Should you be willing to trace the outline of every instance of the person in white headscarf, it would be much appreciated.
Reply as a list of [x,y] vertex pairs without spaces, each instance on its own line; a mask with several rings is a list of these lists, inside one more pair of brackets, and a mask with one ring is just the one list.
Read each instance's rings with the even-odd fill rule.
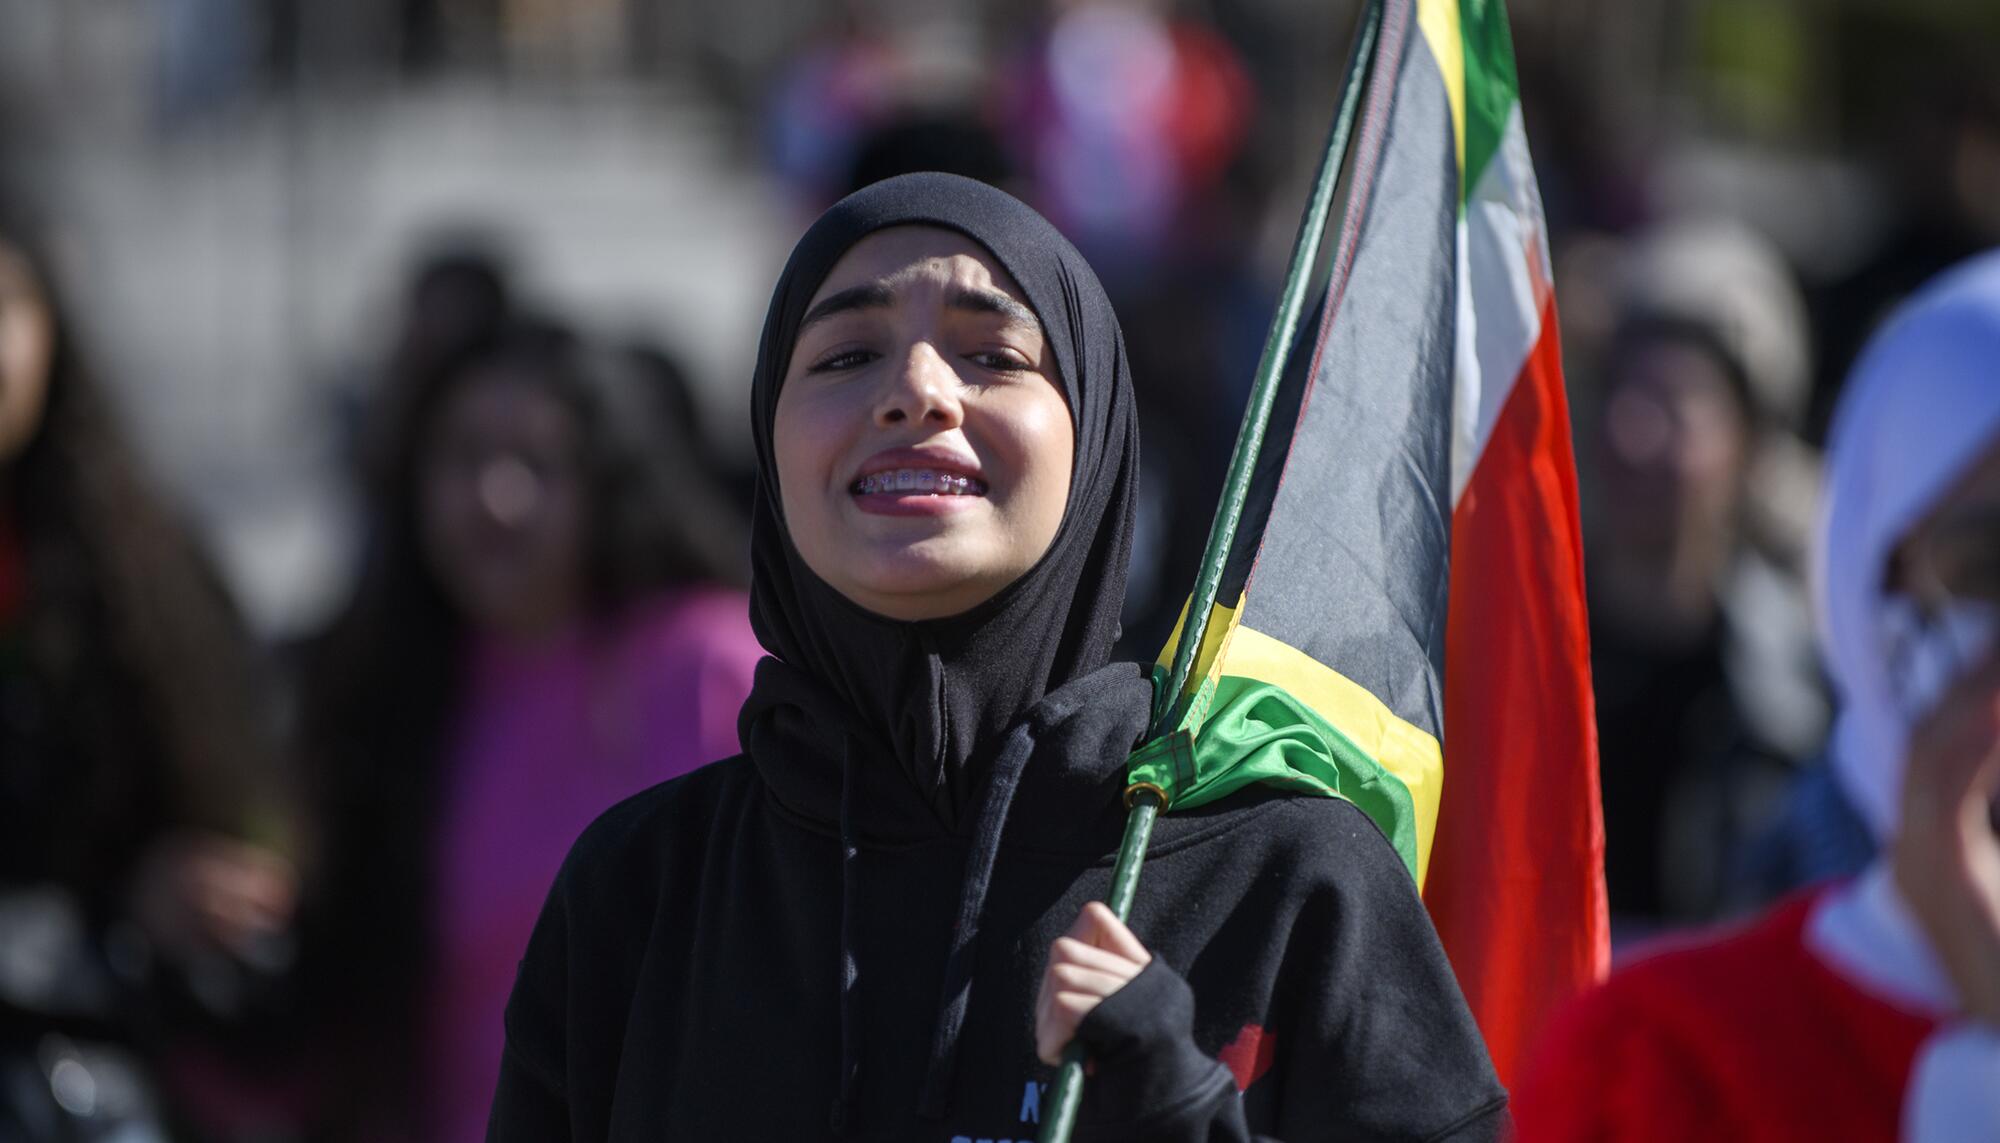
[[1813,552],[1821,634],[1842,706],[1833,754],[1836,776],[1880,843],[1880,855],[1860,876],[1796,896],[1742,928],[1633,962],[1557,1018],[1514,1098],[1521,1139],[1896,1138],[1925,1141],[2000,1138],[2000,641],[2000,251],[1966,263],[1918,294],[1877,336],[1854,370],[1830,440],[1827,497]]

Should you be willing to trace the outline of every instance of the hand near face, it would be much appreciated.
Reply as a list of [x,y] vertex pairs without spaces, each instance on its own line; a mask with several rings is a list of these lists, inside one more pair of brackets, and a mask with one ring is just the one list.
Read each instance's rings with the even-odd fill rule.
[[1967,1015],[2000,1027],[2000,834],[1995,834],[1994,807],[2000,796],[2000,657],[1992,657],[1961,680],[1913,734],[1907,758],[1900,830],[1892,852],[1892,869],[1898,886],[1957,989]]
[[252,957],[256,941],[279,934],[289,925],[296,902],[298,876],[290,864],[267,849],[211,834],[191,833],[171,836],[155,844],[142,859],[133,892],[133,911],[140,926],[163,951],[181,960],[211,950]]
[[1101,901],[1087,904],[1067,933],[1052,944],[1036,1005],[1036,1042],[1038,1058],[1049,1065],[1057,1065],[1081,1022],[1096,1006],[1139,974],[1153,957],[1131,931]]
[[0,466],[16,458],[36,434],[44,417],[55,347],[55,321],[41,285],[28,261],[0,234]]

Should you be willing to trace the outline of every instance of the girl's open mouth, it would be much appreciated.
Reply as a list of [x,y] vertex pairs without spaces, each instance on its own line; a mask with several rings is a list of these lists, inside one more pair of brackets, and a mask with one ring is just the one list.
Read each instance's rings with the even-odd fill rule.
[[851,487],[851,491],[858,496],[882,494],[944,496],[983,496],[986,492],[986,485],[976,478],[941,470],[922,468],[902,468],[874,473],[861,477]]

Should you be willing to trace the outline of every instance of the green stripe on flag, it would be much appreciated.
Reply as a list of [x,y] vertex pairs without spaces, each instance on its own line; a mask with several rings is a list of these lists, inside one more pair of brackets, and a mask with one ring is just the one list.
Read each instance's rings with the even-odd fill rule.
[[[1214,785],[1212,778],[1247,758],[1240,725],[1212,747],[1205,741],[1211,718],[1237,719],[1242,709],[1217,714],[1218,703],[1248,701],[1243,688],[1265,684],[1289,703],[1311,712],[1316,721],[1246,780],[1272,782],[1300,792],[1347,797],[1361,805],[1391,840],[1406,835],[1413,840],[1405,853],[1420,887],[1424,883],[1434,838],[1443,778],[1442,752],[1436,735],[1400,717],[1366,687],[1299,649],[1242,623],[1240,611],[1216,606],[1206,627],[1200,682],[1177,731],[1149,742],[1134,754],[1128,771],[1134,779],[1159,787],[1171,808],[1184,807],[1189,792],[1198,789],[1197,805],[1239,788],[1243,782]],[[1404,793],[1390,802],[1352,797],[1352,792],[1376,781],[1375,770]],[[1336,765],[1351,773],[1351,780],[1340,784],[1313,777],[1314,767]],[[1296,716],[1270,707],[1255,716],[1268,726],[1287,725]],[[1169,673],[1175,643],[1168,644],[1153,672],[1157,687]],[[1178,625],[1174,637],[1177,643],[1184,630]]]
[[1503,0],[1458,0],[1463,41],[1465,162],[1460,198],[1470,197],[1488,163],[1500,147],[1511,111],[1518,98],[1518,84],[1508,23]]
[[[1187,736],[1178,734],[1159,741],[1174,746],[1135,753],[1128,780],[1176,790],[1171,808],[1178,810],[1199,806],[1259,783],[1314,795],[1337,797],[1355,804],[1381,829],[1415,879],[1420,878],[1417,811],[1410,792],[1399,779],[1317,711],[1281,687],[1252,678],[1224,675],[1214,683],[1213,699],[1187,758]],[[1190,784],[1181,784],[1190,760],[1196,779]]]

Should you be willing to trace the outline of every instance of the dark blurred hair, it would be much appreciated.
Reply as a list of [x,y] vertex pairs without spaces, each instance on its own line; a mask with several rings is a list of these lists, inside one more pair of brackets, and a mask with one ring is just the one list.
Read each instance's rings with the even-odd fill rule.
[[693,381],[677,354],[651,338],[626,342],[621,351],[626,363],[639,374],[644,391],[661,401],[660,408],[665,415],[663,434],[668,447],[683,453],[691,464],[706,474],[709,486],[727,502],[733,520],[748,519],[754,498],[755,474],[753,466],[732,461],[704,431]]
[[453,357],[493,336],[515,310],[511,276],[498,238],[468,228],[433,237],[424,253],[414,261],[408,274],[402,324],[391,352],[389,374],[399,378],[419,378],[448,363]]
[[1640,314],[1622,321],[1612,331],[1608,359],[1614,367],[1606,381],[1607,387],[1616,387],[1626,379],[1626,374],[1618,367],[1628,365],[1635,353],[1663,342],[1698,350],[1714,362],[1726,381],[1737,412],[1747,431],[1785,428],[1778,416],[1757,400],[1743,359],[1713,327],[1698,320]]
[[396,1052],[413,1043],[413,1015],[429,942],[431,845],[441,808],[441,773],[446,732],[459,700],[467,627],[425,561],[421,546],[418,487],[424,451],[445,400],[463,386],[502,376],[544,386],[571,411],[580,430],[586,495],[585,558],[587,606],[596,622],[617,623],[627,606],[675,584],[741,583],[748,553],[741,524],[723,506],[686,450],[665,444],[668,406],[647,389],[644,374],[620,356],[596,350],[556,325],[517,318],[458,348],[425,373],[396,377],[398,389],[382,394],[364,480],[370,535],[366,563],[351,603],[308,655],[303,726],[324,825],[321,871],[312,902],[327,997],[355,1026],[369,1097],[408,1107],[412,1092],[393,1088],[415,1071]]
[[942,109],[933,111],[912,111],[873,128],[859,140],[849,169],[844,194],[897,175],[926,171],[954,173],[1005,188],[1015,174],[999,135],[972,110]]
[[17,858],[77,890],[91,906],[111,908],[134,859],[163,829],[190,826],[283,845],[290,824],[280,818],[273,741],[250,641],[218,576],[187,528],[166,506],[84,359],[50,264],[36,250],[32,230],[0,203],[0,240],[23,255],[55,327],[46,402],[40,426],[19,454],[0,464],[0,516],[11,514],[26,566],[28,610],[21,616],[20,653],[42,695],[37,716],[2,710],[7,809],[0,812],[0,857],[19,874]]

